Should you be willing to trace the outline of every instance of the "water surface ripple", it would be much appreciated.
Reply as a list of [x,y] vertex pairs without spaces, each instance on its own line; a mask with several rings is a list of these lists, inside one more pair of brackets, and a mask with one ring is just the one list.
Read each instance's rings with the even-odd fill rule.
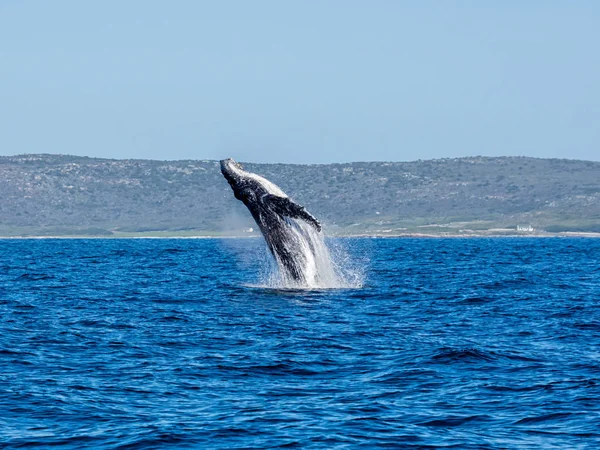
[[341,241],[353,259],[369,258],[364,287],[356,290],[290,291],[259,288],[255,263],[263,250],[261,240],[2,240],[0,250],[0,447],[121,448],[405,448],[600,448],[600,239],[350,239]]

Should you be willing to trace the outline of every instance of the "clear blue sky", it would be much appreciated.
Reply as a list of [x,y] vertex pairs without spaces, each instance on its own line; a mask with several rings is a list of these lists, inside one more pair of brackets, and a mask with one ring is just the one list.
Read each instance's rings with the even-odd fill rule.
[[313,163],[378,160],[408,160],[477,155],[519,155],[600,160],[600,1],[484,1],[316,0],[162,1],[0,0],[0,154],[35,153],[61,153],[114,158],[209,159],[231,156],[243,161]]

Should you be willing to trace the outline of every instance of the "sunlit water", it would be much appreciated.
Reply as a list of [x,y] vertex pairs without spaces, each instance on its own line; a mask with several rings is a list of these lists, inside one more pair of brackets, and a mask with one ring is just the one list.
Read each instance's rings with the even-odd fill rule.
[[0,240],[0,447],[107,448],[372,448],[600,448],[600,239],[355,239],[327,242],[365,268],[362,288],[294,290],[253,287],[263,283],[270,270],[261,239],[237,240]]

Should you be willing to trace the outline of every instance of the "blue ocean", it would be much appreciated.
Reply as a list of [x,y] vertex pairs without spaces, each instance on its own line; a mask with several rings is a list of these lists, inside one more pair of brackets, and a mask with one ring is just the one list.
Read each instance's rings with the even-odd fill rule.
[[600,448],[600,240],[575,238],[372,239],[329,239],[356,278],[346,288],[309,290],[277,288],[266,283],[269,267],[262,239],[86,239],[2,240],[0,248],[0,448],[112,448],[125,449],[180,448],[241,449],[274,448],[446,448],[469,449],[526,448]]

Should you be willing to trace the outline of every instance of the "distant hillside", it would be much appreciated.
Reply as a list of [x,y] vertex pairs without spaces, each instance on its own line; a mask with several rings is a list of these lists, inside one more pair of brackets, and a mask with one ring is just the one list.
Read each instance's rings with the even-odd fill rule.
[[[263,164],[246,164],[247,169],[263,175],[274,182],[323,221],[329,233],[394,233],[424,230],[463,232],[528,225],[550,231],[600,231],[600,162],[514,157],[473,157],[410,162],[377,162],[319,165]],[[191,161],[115,160],[57,155],[21,155],[0,158],[0,235],[105,235],[163,231],[180,234],[205,234],[238,231],[253,224],[242,203],[235,200],[215,161]]]

